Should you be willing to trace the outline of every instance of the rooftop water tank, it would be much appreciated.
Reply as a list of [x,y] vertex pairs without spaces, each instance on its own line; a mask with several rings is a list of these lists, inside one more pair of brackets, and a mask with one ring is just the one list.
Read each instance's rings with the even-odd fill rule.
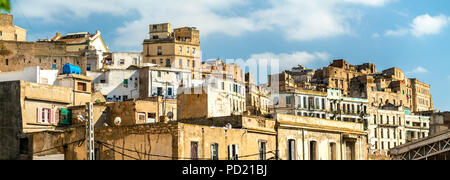
[[81,74],[81,70],[80,67],[73,65],[69,63],[68,63],[64,65],[63,68],[63,74],[75,74],[79,75]]

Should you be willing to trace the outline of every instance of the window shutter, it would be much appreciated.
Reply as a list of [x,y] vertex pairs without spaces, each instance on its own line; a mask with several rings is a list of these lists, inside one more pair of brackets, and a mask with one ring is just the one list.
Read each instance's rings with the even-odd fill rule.
[[38,106],[37,111],[37,123],[41,123],[42,121],[42,108],[39,108]]
[[50,119],[49,117],[50,121],[50,124],[55,124],[55,116],[56,114],[54,109],[51,109],[50,114]]

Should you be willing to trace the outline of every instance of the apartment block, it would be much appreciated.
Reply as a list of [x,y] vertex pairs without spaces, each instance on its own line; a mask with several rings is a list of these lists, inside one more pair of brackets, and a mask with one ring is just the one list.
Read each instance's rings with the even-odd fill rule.
[[201,62],[200,35],[200,31],[193,27],[187,27],[177,28],[172,31],[171,25],[167,23],[162,24],[153,24],[149,26],[149,32],[150,38],[143,41],[143,63],[149,63],[156,64],[162,67],[182,69],[191,71],[191,79],[200,79]]

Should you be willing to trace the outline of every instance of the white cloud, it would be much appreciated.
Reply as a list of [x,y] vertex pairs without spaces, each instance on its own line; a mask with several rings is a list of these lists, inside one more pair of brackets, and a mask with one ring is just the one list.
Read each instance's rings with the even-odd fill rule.
[[442,30],[443,28],[447,27],[448,24],[450,20],[450,18],[446,16],[442,15],[431,17],[430,15],[426,14],[425,15],[419,16],[414,19],[412,24],[411,25],[411,31],[413,35],[419,37],[425,35],[430,35],[439,34]]
[[[395,0],[277,0],[267,0],[263,2],[255,0],[195,0],[181,3],[175,0],[158,1],[154,0],[97,0],[93,1],[89,0],[68,1],[54,0],[21,0],[14,3],[20,3],[21,10],[26,17],[41,20],[45,22],[70,22],[69,18],[86,18],[92,15],[100,15],[97,13],[104,13],[114,16],[125,16],[131,13],[137,13],[140,17],[124,24],[116,30],[118,35],[114,42],[114,46],[129,47],[139,47],[143,40],[148,35],[148,25],[154,23],[171,22],[174,27],[183,26],[194,26],[199,28],[203,36],[213,33],[221,33],[231,36],[239,36],[245,33],[265,30],[269,31],[278,30],[282,32],[287,39],[301,41],[319,39],[351,34],[352,30],[351,23],[361,19],[362,13],[350,5],[357,6],[380,7]],[[256,7],[254,3],[267,4],[261,7]],[[242,9],[248,9],[244,13]]]
[[419,74],[428,73],[429,71],[423,67],[419,66],[418,67],[411,71],[410,73],[415,74]]
[[430,16],[429,14],[425,14],[417,17],[414,19],[408,28],[399,28],[396,30],[389,30],[385,32],[385,36],[399,36],[412,35],[417,37],[421,37],[427,35],[435,35],[441,33],[443,29],[447,27],[450,21],[450,17],[448,17],[444,15],[434,16]]

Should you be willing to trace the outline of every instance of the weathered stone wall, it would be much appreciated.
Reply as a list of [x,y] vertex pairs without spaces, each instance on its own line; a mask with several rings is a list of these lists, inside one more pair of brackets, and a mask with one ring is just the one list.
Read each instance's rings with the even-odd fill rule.
[[0,138],[0,160],[7,160],[18,159],[19,155],[19,136],[21,132],[21,122],[22,116],[20,94],[20,81],[15,81],[13,82],[6,82],[0,83],[0,136],[3,138]]
[[38,66],[44,69],[54,69],[52,66],[55,66],[55,69],[60,70],[62,73],[62,68],[66,63],[70,63],[78,66],[81,68],[82,74],[86,74],[86,68],[87,58],[79,53],[70,53],[66,51],[66,45],[62,42],[27,42],[5,41],[0,41],[0,71],[5,72],[22,70],[26,67],[33,66]]

